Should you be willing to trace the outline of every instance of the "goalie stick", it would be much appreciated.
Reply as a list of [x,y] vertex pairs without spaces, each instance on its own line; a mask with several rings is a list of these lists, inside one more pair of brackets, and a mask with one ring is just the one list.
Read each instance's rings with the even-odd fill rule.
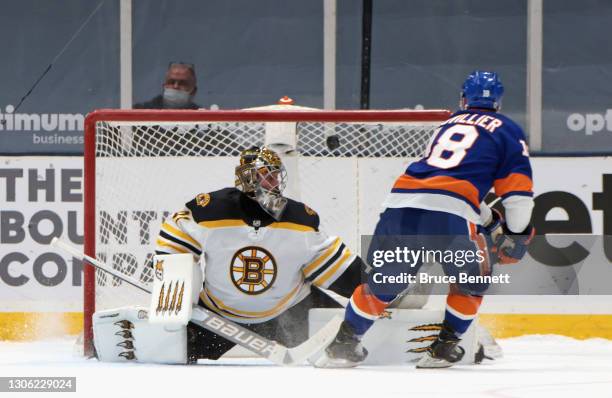
[[[336,316],[314,335],[298,346],[293,348],[288,348],[274,341],[265,338],[249,330],[202,307],[194,306],[192,315],[191,322],[217,334],[280,366],[289,366],[302,364],[309,358],[313,356],[330,344],[337,332],[342,321],[340,317]],[[81,252],[70,245],[54,237],[50,243],[94,267],[104,271],[141,290],[150,294],[151,290],[140,281],[118,272],[102,262]]]

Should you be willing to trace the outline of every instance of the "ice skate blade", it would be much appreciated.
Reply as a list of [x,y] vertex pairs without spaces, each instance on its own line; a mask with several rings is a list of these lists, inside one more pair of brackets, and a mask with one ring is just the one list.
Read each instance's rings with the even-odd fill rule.
[[338,368],[351,368],[355,367],[359,365],[359,363],[354,362],[344,359],[334,358],[330,358],[325,351],[322,355],[313,362],[313,366],[317,368],[325,368],[329,369]]
[[434,358],[429,354],[424,355],[419,361],[416,366],[417,369],[435,369],[448,368],[454,365],[452,363],[443,359]]

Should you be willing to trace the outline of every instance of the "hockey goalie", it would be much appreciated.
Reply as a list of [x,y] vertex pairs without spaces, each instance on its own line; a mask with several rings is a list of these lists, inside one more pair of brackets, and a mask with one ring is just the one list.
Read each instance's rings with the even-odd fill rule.
[[[94,342],[98,359],[105,361],[133,361],[163,363],[195,363],[199,359],[218,359],[236,344],[185,319],[180,322],[155,321],[179,312],[192,302],[285,346],[293,347],[308,339],[307,317],[309,308],[341,308],[339,304],[319,289],[326,289],[347,298],[360,283],[364,263],[337,236],[329,236],[319,229],[319,218],[316,212],[306,205],[283,196],[287,175],[284,165],[277,153],[267,148],[252,147],[243,151],[235,171],[235,186],[198,195],[163,223],[156,241],[154,267],[157,290],[153,290],[150,310],[132,307],[94,313]],[[175,277],[181,273],[182,283]]]

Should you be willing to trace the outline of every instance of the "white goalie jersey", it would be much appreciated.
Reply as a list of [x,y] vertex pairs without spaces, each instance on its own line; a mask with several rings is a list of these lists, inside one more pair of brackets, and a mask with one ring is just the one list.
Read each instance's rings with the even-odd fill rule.
[[356,258],[338,237],[328,236],[319,230],[319,216],[303,203],[290,200],[280,220],[274,220],[256,203],[236,188],[227,188],[215,192],[199,195],[187,204],[185,209],[174,214],[164,222],[156,242],[156,254],[191,253],[200,261],[204,271],[204,283],[200,298],[205,306],[223,316],[240,323],[260,323],[274,318],[309,294],[311,284],[327,289],[346,271]]

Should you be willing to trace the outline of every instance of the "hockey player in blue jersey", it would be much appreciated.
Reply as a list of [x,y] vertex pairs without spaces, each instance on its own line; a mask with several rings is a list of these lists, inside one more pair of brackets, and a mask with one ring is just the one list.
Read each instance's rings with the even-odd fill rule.
[[[499,111],[504,90],[497,74],[493,72],[475,71],[467,77],[462,87],[460,109],[441,125],[433,137],[425,157],[409,165],[405,173],[398,178],[383,205],[386,209],[380,216],[369,250],[368,260],[372,266],[372,254],[379,249],[393,250],[393,243],[406,242],[403,238],[412,236],[427,249],[467,249],[482,250],[486,255],[459,266],[448,261],[438,261],[448,276],[461,272],[471,275],[491,275],[493,263],[507,264],[518,262],[524,255],[535,232],[530,222],[533,205],[532,174],[524,133],[519,126]],[[345,319],[335,339],[315,365],[323,367],[343,367],[354,366],[365,359],[367,352],[360,342],[364,334],[392,301],[409,286],[394,287],[377,285],[371,278],[353,291],[345,313]],[[458,343],[476,316],[488,284],[457,283],[450,286],[442,330],[418,363],[418,368],[437,368],[448,367],[462,359],[464,352]],[[484,197],[492,188],[501,199],[505,212],[505,219],[483,203]],[[420,265],[401,269],[413,274],[417,273]],[[393,274],[393,267],[386,267]]]

